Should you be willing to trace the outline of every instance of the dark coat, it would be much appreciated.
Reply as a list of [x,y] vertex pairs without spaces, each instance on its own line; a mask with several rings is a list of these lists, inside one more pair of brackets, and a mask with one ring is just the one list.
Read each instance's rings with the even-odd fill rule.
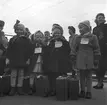
[[[33,43],[32,45],[33,51],[33,53],[30,60],[29,73],[33,72],[35,66],[37,62],[38,56],[41,55],[42,59],[42,63],[41,61],[42,65],[44,61],[43,60],[44,49],[45,47],[43,44],[39,43],[35,42],[37,43]],[[42,52],[41,53],[37,53],[36,55],[35,51],[35,48],[37,48],[40,47],[42,48]]]
[[31,39],[26,38],[28,37],[23,36],[17,37],[19,36],[14,36],[14,37],[10,39],[8,48],[7,49],[6,56],[9,60],[10,61],[9,66],[12,68],[22,68],[27,66],[27,64],[26,63],[32,54],[32,44],[30,40]]
[[[88,34],[90,35],[84,36],[81,35],[76,38],[74,43],[72,47],[71,54],[72,56],[76,56],[76,65],[77,69],[81,70],[92,69],[94,68],[94,60],[98,60],[99,59],[95,59],[100,56],[100,48],[98,42],[98,40],[96,36],[92,34]],[[82,44],[81,41],[82,38],[87,38],[89,40],[87,44]]]
[[[70,68],[70,58],[69,60],[70,48],[68,40],[67,42],[63,37],[62,39],[60,38],[56,39],[51,40],[49,46],[47,48],[47,52],[46,50],[48,60],[46,65],[47,65],[48,68],[46,72],[60,72],[65,73],[69,72]],[[62,42],[62,46],[58,48],[55,48],[55,41],[57,41],[55,40],[60,41]]]
[[100,48],[101,54],[100,64],[101,68],[107,69],[107,62],[106,64],[107,60],[107,24],[101,23],[103,24],[101,24],[97,26],[93,29],[93,34],[94,34],[98,37],[99,41]]

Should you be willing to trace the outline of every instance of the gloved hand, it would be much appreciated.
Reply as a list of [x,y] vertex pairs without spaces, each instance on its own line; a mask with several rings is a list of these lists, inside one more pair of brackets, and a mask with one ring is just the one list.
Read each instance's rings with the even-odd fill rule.
[[98,68],[99,64],[99,60],[94,60],[94,67],[97,68]]
[[73,54],[71,57],[70,55],[70,60],[73,62],[75,62],[76,58]]

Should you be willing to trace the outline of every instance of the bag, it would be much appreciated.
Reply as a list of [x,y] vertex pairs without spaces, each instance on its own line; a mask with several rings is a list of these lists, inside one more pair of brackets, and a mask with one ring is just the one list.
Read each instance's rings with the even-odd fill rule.
[[68,89],[69,95],[69,99],[73,100],[77,100],[78,99],[79,91],[79,80],[75,78],[72,78],[72,76],[69,76],[68,79]]
[[45,97],[43,96],[48,96],[49,90],[49,81],[47,76],[39,75],[38,75],[35,80],[36,94],[34,95]]
[[1,76],[0,77],[0,93],[2,93],[6,95],[8,95],[8,94],[10,91],[11,86],[10,85],[10,75],[8,74],[7,76],[6,73],[5,73]]
[[30,92],[30,80],[29,82],[30,79],[29,78],[31,77],[27,76],[25,77],[24,77],[23,81],[23,85],[22,89],[23,87],[23,91],[26,95],[27,94]]
[[68,82],[67,77],[59,76],[60,77],[56,78],[56,96],[57,100],[64,101],[66,101],[68,98]]

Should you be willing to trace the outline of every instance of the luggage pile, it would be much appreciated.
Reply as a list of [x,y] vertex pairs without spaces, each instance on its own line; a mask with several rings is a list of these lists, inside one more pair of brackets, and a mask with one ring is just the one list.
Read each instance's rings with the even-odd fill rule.
[[[60,101],[65,101],[69,99],[72,100],[76,100],[78,99],[79,91],[79,80],[77,78],[70,76],[60,76],[56,78],[56,99]],[[50,88],[49,83],[48,76],[42,75],[36,75],[34,80],[33,93],[34,91],[33,95],[43,97],[47,97],[49,96]],[[5,72],[4,75],[0,76],[0,92],[1,96],[5,95],[9,95],[8,94],[10,90],[10,77],[9,73],[8,76]],[[30,76],[25,76],[23,82],[23,92],[26,94],[24,95],[28,95],[30,91]]]

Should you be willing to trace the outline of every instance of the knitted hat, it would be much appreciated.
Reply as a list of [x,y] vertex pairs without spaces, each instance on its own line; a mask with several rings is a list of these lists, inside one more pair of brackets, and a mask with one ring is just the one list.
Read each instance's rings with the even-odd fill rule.
[[68,28],[70,31],[71,29],[74,34],[76,30],[75,29],[73,26],[68,26]]
[[84,24],[82,25],[84,25],[88,27],[90,29],[91,28],[90,23],[88,20],[86,20],[82,22],[78,25]]
[[63,28],[58,24],[53,24],[52,29],[52,31],[57,28],[60,29],[62,35],[63,33]]
[[1,20],[0,21],[0,27],[4,27],[5,22]]
[[26,31],[26,29],[24,25],[22,24],[17,24],[15,28],[14,26],[15,30],[20,29],[24,31],[25,33]]

